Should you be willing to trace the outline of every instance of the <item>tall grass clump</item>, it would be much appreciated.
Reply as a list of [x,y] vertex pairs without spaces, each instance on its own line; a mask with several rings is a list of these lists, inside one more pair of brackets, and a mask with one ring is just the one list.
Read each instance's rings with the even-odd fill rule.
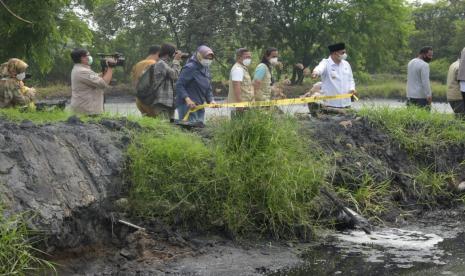
[[130,205],[135,214],[144,217],[157,217],[169,224],[182,224],[182,226],[192,226],[199,227],[208,222],[209,203],[216,200],[214,195],[210,195],[209,191],[213,186],[211,152],[202,142],[198,136],[175,131],[165,135],[155,136],[150,132],[137,136],[127,152],[130,159],[129,172],[133,186],[130,193]]
[[31,233],[26,224],[25,214],[18,214],[7,217],[3,214],[3,211],[0,207],[0,275],[36,275],[41,271],[47,270],[56,272],[53,264],[39,257],[43,253],[34,247],[29,240],[31,237]]
[[312,200],[325,178],[326,161],[317,147],[310,149],[305,139],[299,136],[297,122],[291,118],[274,115],[265,111],[249,111],[229,121],[216,122],[217,125],[213,131],[213,138],[206,143],[197,135],[187,133],[177,130],[165,135],[155,135],[151,132],[137,136],[127,152],[130,162],[128,171],[132,184],[129,203],[132,211],[138,216],[158,218],[171,225],[185,227],[191,230],[216,230],[225,231],[235,237],[260,236],[279,238],[301,237],[309,233],[312,226],[312,216],[314,212]]
[[322,157],[320,150],[316,147],[310,148],[308,140],[298,135],[298,123],[291,117],[277,115],[266,111],[255,110],[246,112],[235,118],[222,124],[216,131],[213,143],[215,148],[215,177],[222,180],[217,184],[226,196],[221,205],[224,210],[224,219],[230,231],[235,234],[244,235],[250,232],[256,232],[270,235],[274,237],[289,237],[303,230],[309,230],[311,226],[312,199],[325,178],[326,161]]
[[422,153],[426,150],[441,148],[455,144],[465,143],[465,122],[461,120],[457,120],[452,114],[445,114],[434,112],[429,112],[425,110],[413,107],[392,109],[387,107],[381,107],[377,108],[364,108],[358,113],[367,118],[377,125],[383,128],[400,144],[410,153],[414,155],[418,153]]

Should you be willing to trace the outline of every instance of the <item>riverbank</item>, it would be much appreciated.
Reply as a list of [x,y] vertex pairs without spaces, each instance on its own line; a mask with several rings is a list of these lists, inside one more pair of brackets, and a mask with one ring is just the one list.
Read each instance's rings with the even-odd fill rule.
[[[394,99],[405,100],[406,96],[405,93],[406,81],[402,76],[388,75],[375,75],[357,84],[357,91],[361,99]],[[57,84],[46,87],[41,87],[37,88],[37,98],[39,101],[46,100],[69,99],[71,96],[71,89],[69,85],[63,84]],[[316,80],[306,79],[303,84],[293,86],[282,83],[280,86],[283,90],[284,95],[289,98],[299,97],[309,91]],[[135,97],[135,90],[128,84],[118,84],[106,90],[105,94],[108,99],[127,98],[131,98]],[[437,102],[445,102],[447,89],[445,84],[432,81],[433,100]],[[214,96],[222,98],[227,97],[228,90],[228,86],[227,82],[213,82],[213,90]]]
[[[247,275],[272,271],[299,264],[299,248],[309,246],[301,241],[318,241],[319,228],[332,229],[341,224],[335,219],[338,209],[314,188],[327,185],[346,205],[367,217],[376,227],[405,225],[410,219],[436,209],[455,208],[463,204],[461,195],[457,188],[464,179],[464,123],[449,115],[402,108],[397,110],[383,109],[363,109],[357,114],[334,116],[323,115],[317,118],[304,117],[300,120],[276,114],[256,114],[253,121],[248,118],[227,126],[227,120],[219,118],[209,122],[210,127],[193,133],[182,131],[161,121],[144,118],[119,119],[110,117],[69,119],[67,113],[59,111],[52,113],[22,113],[2,110],[2,139],[9,142],[2,147],[2,166],[6,168],[0,178],[9,210],[36,209],[39,215],[34,225],[50,234],[44,248],[57,257],[52,259],[67,266],[63,275],[103,272],[130,273],[135,272],[213,274],[230,270]],[[301,190],[305,185],[293,188],[294,178],[284,178],[288,172],[295,177],[311,174],[308,191]],[[137,232],[132,227],[119,223],[120,218],[146,228],[145,234]],[[229,213],[236,206],[244,206],[247,211],[240,220],[235,220],[241,213]],[[231,159],[243,169],[236,171],[231,167],[217,171],[217,166],[226,167]],[[294,152],[299,143],[303,143],[303,153],[312,159],[306,159]],[[299,165],[311,160],[310,172],[299,170]],[[234,187],[255,188],[246,192],[250,197],[244,198],[244,190],[234,191]],[[219,205],[213,208],[214,204],[231,200],[231,208]],[[170,164],[176,167],[176,172],[197,171],[188,174],[172,173]],[[299,207],[302,213],[286,208],[290,204]],[[194,146],[187,156],[183,155],[190,142]],[[227,262],[229,255],[236,255],[234,265]],[[160,182],[168,172],[171,178],[165,184]],[[230,158],[216,159],[226,152]],[[95,266],[87,265],[90,259],[95,259]],[[228,133],[221,132],[221,125],[229,129]],[[242,150],[252,150],[250,155],[243,155]],[[131,152],[126,150],[132,145],[137,146]],[[149,184],[150,190],[139,190]],[[203,168],[215,175],[205,174]],[[137,209],[138,203],[146,209]],[[61,216],[48,216],[53,212]],[[289,185],[279,186],[283,181]],[[140,150],[145,154],[134,154]],[[234,185],[240,181],[245,185]]]

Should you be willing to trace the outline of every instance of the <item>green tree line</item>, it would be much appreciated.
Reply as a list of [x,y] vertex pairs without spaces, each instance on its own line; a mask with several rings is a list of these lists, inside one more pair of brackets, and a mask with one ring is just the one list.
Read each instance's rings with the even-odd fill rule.
[[[455,59],[465,43],[465,0],[440,0],[433,4],[412,3],[402,0],[217,0],[36,0],[24,1],[2,0],[4,6],[0,6],[0,57],[2,62],[11,57],[22,58],[29,63],[35,80],[43,84],[54,82],[68,82],[72,64],[69,54],[72,49],[79,46],[89,49],[94,55],[98,52],[120,52],[125,54],[127,61],[126,67],[118,72],[118,77],[126,80],[133,64],[144,57],[149,46],[167,41],[172,42],[184,51],[193,52],[198,45],[205,43],[213,48],[220,62],[213,67],[214,75],[227,76],[229,68],[234,59],[234,50],[239,47],[247,47],[254,50],[256,60],[263,49],[270,46],[279,47],[286,70],[290,70],[293,64],[300,63],[312,67],[328,54],[326,45],[343,40],[348,45],[349,59],[358,77],[364,74],[387,73],[403,73],[409,59],[413,58],[421,46],[432,45],[435,51],[435,60],[432,64],[432,77],[443,81],[449,64]],[[33,23],[19,20],[12,13]]]

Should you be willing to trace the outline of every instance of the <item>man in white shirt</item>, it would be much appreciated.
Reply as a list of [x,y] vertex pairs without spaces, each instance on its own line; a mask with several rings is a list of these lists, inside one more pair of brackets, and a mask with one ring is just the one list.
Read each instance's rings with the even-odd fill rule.
[[[350,93],[355,93],[355,84],[352,71],[350,64],[346,61],[347,55],[344,42],[328,46],[331,55],[326,59],[323,59],[319,64],[312,72],[312,78],[316,78],[320,75],[322,80],[321,91],[324,96],[333,96]],[[325,105],[330,107],[341,108],[349,108],[351,105],[351,98],[346,98],[344,99],[326,100]]]
[[407,99],[408,97],[407,105],[421,107],[430,110],[432,101],[432,93],[429,76],[430,74],[429,62],[431,62],[433,55],[433,48],[430,46],[424,46],[419,52],[417,57],[413,59],[408,63],[407,74]]

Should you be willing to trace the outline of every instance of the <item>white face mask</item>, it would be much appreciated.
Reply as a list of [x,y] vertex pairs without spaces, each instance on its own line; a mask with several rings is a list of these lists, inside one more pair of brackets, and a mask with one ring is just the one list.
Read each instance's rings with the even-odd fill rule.
[[88,64],[89,66],[93,64],[93,57],[92,56],[88,56]]
[[340,56],[341,60],[346,60],[348,56],[347,53],[344,53],[344,54]]
[[278,58],[276,57],[272,58],[271,57],[270,62],[273,66],[274,65],[278,63]]
[[250,58],[243,60],[243,62],[244,66],[248,67],[251,63],[252,60]]
[[205,67],[210,67],[212,63],[213,60],[207,59],[203,59],[200,63]]
[[21,81],[25,79],[26,75],[26,73],[24,72],[21,73],[16,75],[16,78]]

